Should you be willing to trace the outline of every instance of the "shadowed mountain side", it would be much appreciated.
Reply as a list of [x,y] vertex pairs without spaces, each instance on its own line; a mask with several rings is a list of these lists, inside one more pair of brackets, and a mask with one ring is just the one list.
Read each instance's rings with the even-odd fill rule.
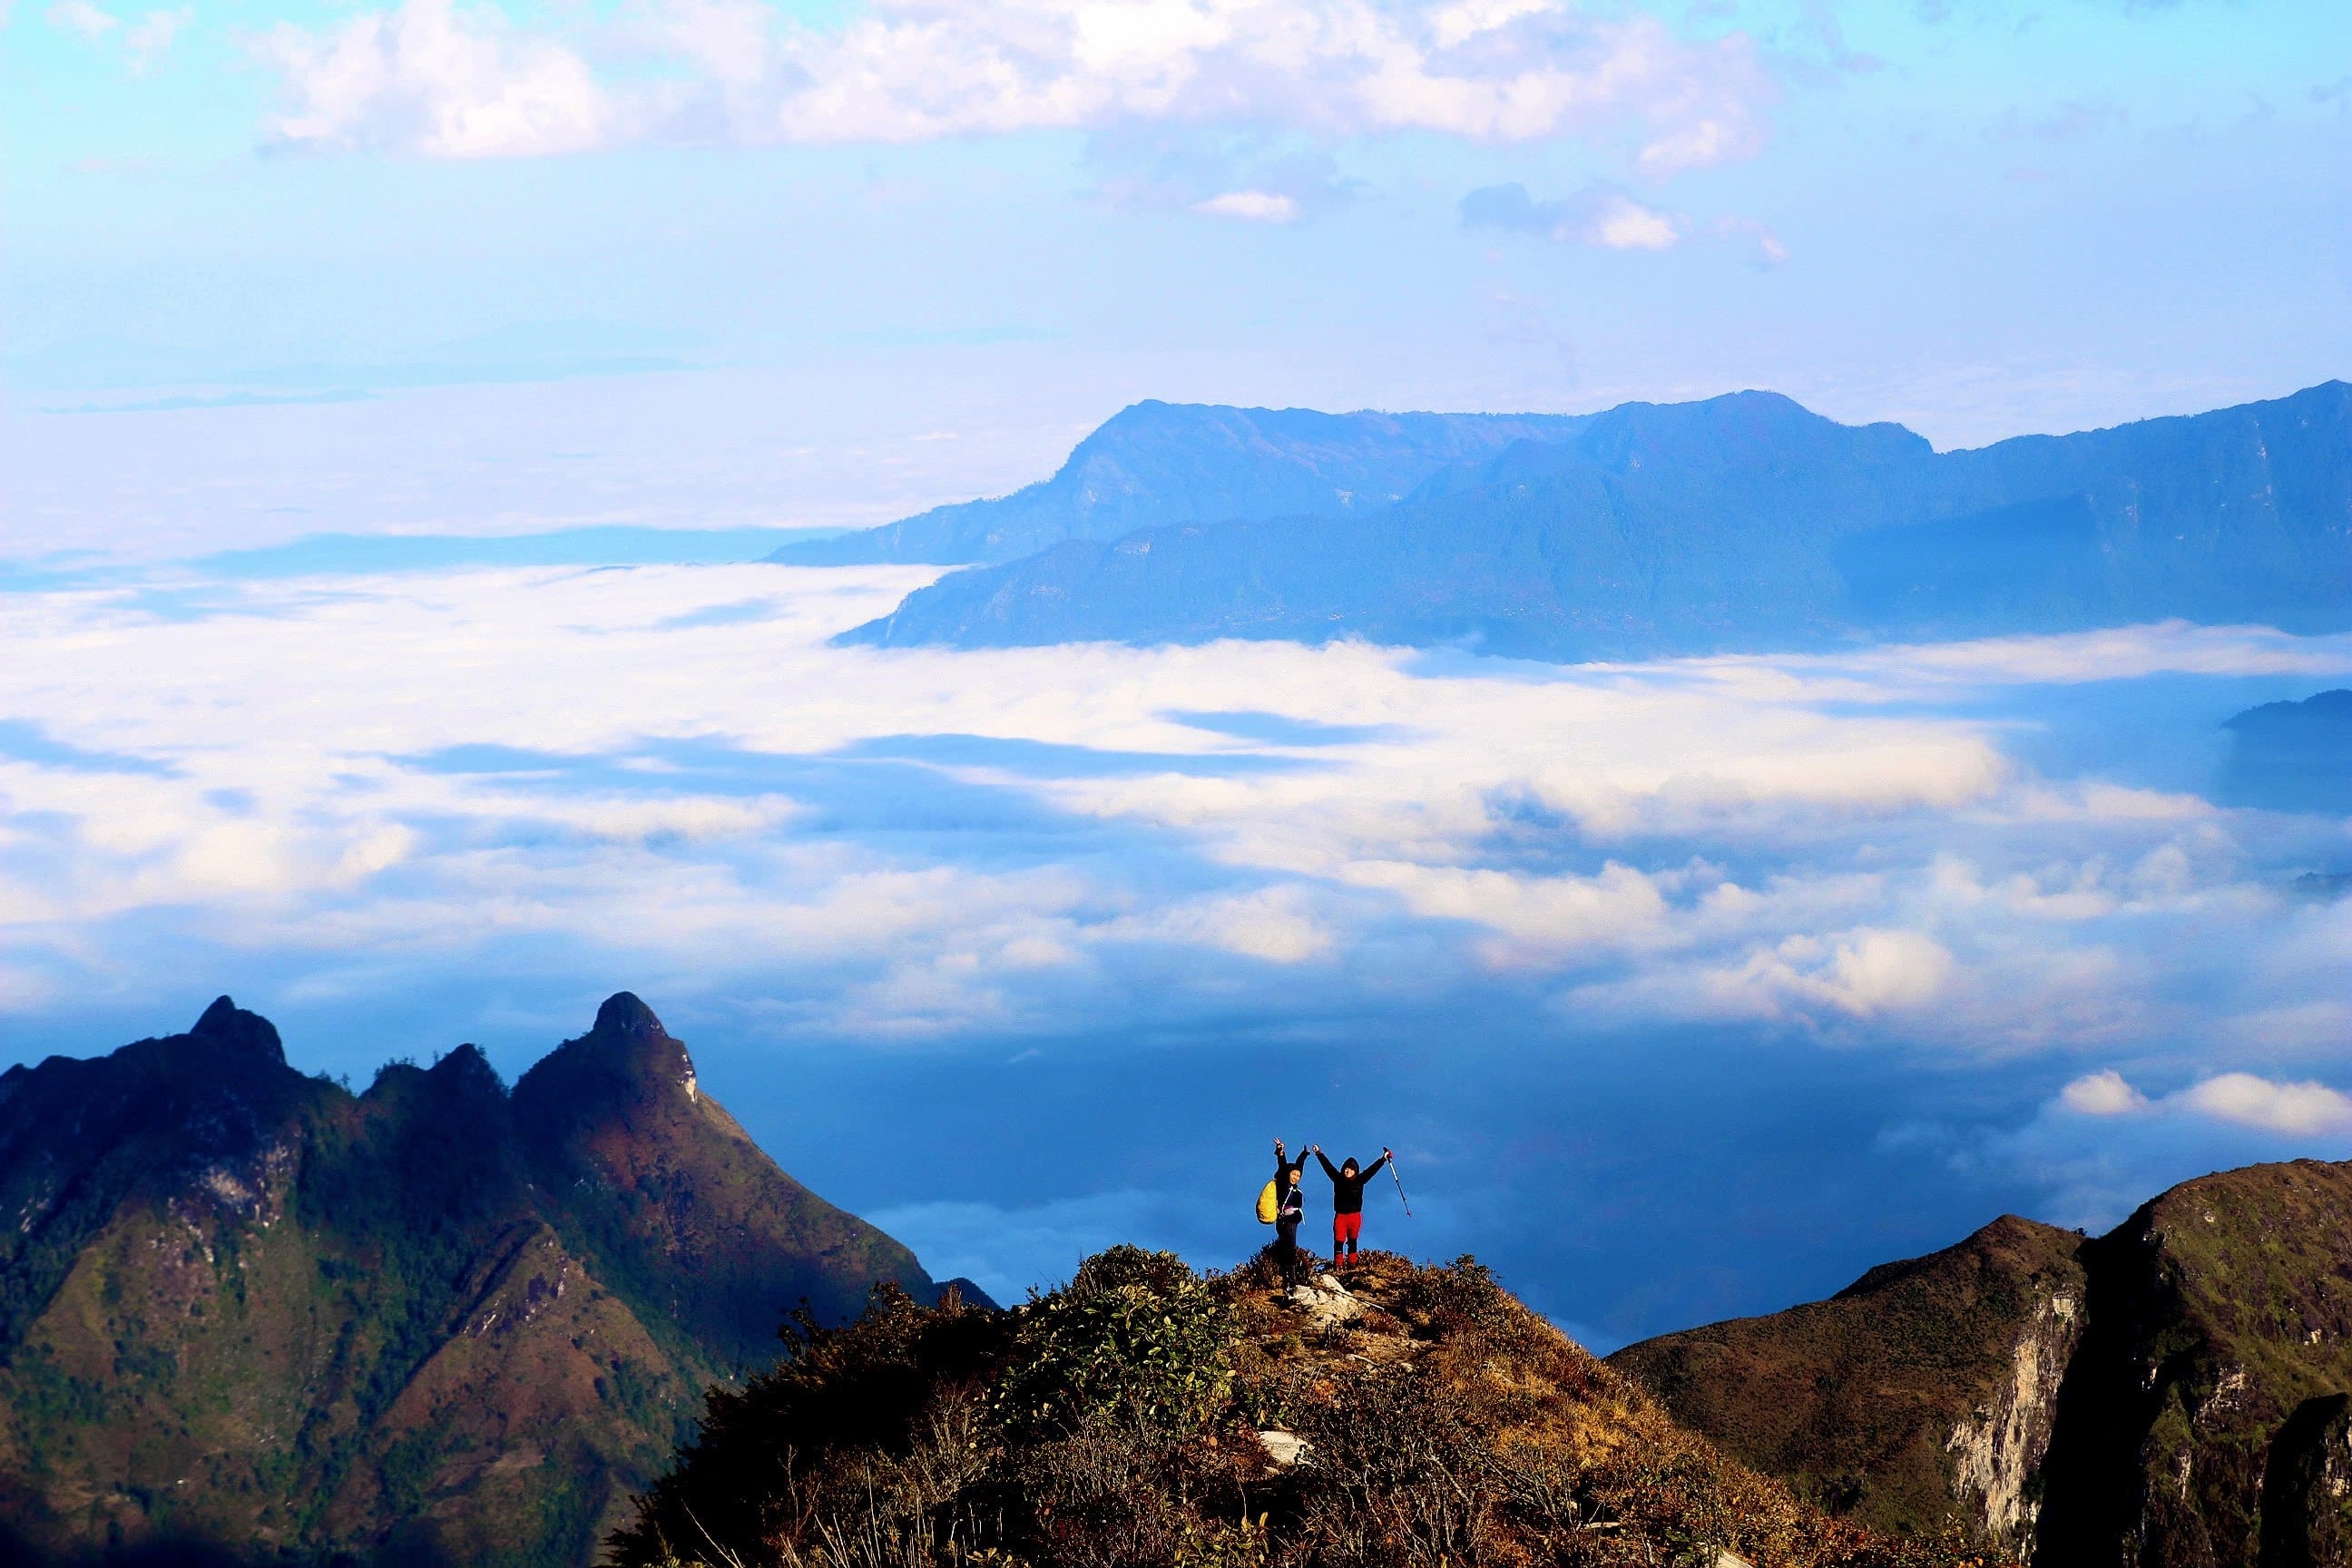
[[688,1428],[702,1388],[772,1358],[775,1326],[804,1296],[831,1321],[854,1314],[877,1280],[935,1293],[905,1248],[793,1184],[695,1088],[690,1061],[641,1004],[624,994],[606,1004],[596,1029],[549,1058],[511,1100],[479,1051],[465,1046],[426,1068],[394,1063],[362,1096],[290,1069],[269,1024],[221,998],[188,1034],[0,1074],[0,1203],[15,1223],[0,1230],[0,1521],[19,1557],[138,1550],[161,1562],[215,1549],[269,1560],[574,1567],[588,1563],[614,1510]]
[[2352,1164],[2300,1161],[2227,1172],[2175,1186],[2086,1247],[2089,1321],[2062,1394],[2045,1477],[2039,1561],[2084,1568],[2165,1563],[2189,1568],[2259,1568],[2304,1561],[2312,1532],[2344,1514],[2343,1459],[2312,1452],[2338,1396],[2352,1392]]
[[1386,508],[1440,468],[1486,458],[1518,440],[1559,440],[1583,425],[1582,416],[1347,413],[1172,405],[1148,400],[1124,410],[1084,439],[1055,476],[1003,498],[949,505],[879,528],[832,539],[786,545],[768,559],[795,565],[833,565],[879,563],[992,563],[1017,559],[1066,539],[1109,540],[1146,526],[1283,516],[1352,516]]
[[1499,654],[1568,659],[1809,646],[1847,638],[2055,631],[2174,616],[2213,622],[2258,620],[2305,632],[2352,624],[2352,388],[2334,382],[2273,403],[2063,437],[2032,437],[1943,456],[1898,426],[1840,426],[1772,394],[1745,393],[1685,405],[1630,405],[1593,417],[1564,439],[1518,443],[1490,459],[1435,474],[1401,505],[1365,516],[1236,521],[1142,529],[1111,542],[1069,540],[1026,560],[950,574],[840,641],[873,645],[1017,646],[1093,639],[1181,643],[1230,637],[1421,644],[1462,640]]
[[1958,1509],[2013,1549],[2028,1542],[2040,1501],[2035,1481],[2048,1443],[2060,1380],[2080,1331],[2084,1284],[2077,1235],[2006,1215],[1950,1249],[1873,1269],[1831,1300],[1660,1337],[1617,1351],[1608,1362],[1657,1396],[1677,1421],[1832,1509],[1898,1534],[1930,1531]]
[[888,1280],[928,1300],[938,1289],[906,1247],[824,1201],[781,1171],[720,1106],[701,1093],[689,1057],[641,1001],[625,992],[605,1002],[591,1032],[561,1047],[525,1073],[514,1088],[512,1115],[524,1144],[551,1183],[583,1194],[555,1218],[566,1239],[636,1302],[658,1308],[656,1319],[731,1365],[754,1364],[772,1357],[782,1309],[806,1299],[823,1321],[838,1321],[858,1313],[874,1281]]

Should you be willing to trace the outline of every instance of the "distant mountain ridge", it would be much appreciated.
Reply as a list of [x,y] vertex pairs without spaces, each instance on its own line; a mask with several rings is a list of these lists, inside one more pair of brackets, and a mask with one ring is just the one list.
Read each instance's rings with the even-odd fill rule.
[[2095,1239],[2009,1216],[1942,1253],[1873,1270],[1831,1300],[1659,1337],[1616,1352],[1609,1363],[1656,1395],[1679,1422],[1796,1489],[1885,1531],[1917,1531],[1954,1510],[2047,1568],[2337,1568],[2352,1560],[2352,1163],[2299,1161],[2220,1173],[2173,1187]]
[[1584,423],[1583,416],[1353,413],[1173,405],[1148,400],[1123,410],[1083,440],[1054,477],[1002,498],[947,505],[877,529],[782,547],[767,559],[791,564],[823,565],[909,562],[955,564],[1009,562],[1068,539],[1112,540],[1142,527],[1277,517],[1346,517],[1385,509],[1442,468],[1490,457],[1518,441],[1563,439]]
[[825,1321],[852,1317],[884,1280],[929,1300],[939,1290],[907,1248],[793,1182],[699,1089],[689,1057],[641,1001],[625,992],[507,1091],[479,1050],[466,1045],[426,1068],[394,1063],[362,1095],[289,1068],[273,1026],[221,997],[190,1031],[85,1060],[57,1058],[0,1076],[0,1520],[21,1558],[179,1542],[212,1545],[253,1561],[582,1566],[625,1500],[689,1429],[704,1387],[773,1360],[778,1324],[803,1299]]
[[[2352,626],[2352,385],[2336,381],[2272,402],[2063,437],[2024,437],[1977,450],[1940,453],[1899,425],[1841,426],[1774,394],[1747,392],[1685,405],[1626,404],[1431,469],[1393,505],[1302,514],[1265,495],[1219,519],[1195,497],[1186,516],[1111,536],[1108,512],[1020,560],[953,573],[839,640],[852,645],[989,647],[1076,641],[1196,642],[1228,637],[1419,644],[1465,641],[1487,652],[1548,658],[1588,658],[2074,629],[2178,616],[2206,622],[2261,621],[2304,633]],[[1140,499],[1115,516],[1148,520]],[[1047,537],[1034,525],[1002,543]]]

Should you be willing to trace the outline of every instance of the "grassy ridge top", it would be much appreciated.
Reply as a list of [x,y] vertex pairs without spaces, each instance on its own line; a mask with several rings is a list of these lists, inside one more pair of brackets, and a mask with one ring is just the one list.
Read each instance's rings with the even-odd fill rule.
[[1174,1257],[1122,1246],[1087,1260],[1070,1284],[1007,1312],[924,1307],[886,1291],[855,1326],[808,1330],[794,1357],[738,1391],[714,1392],[702,1432],[612,1544],[621,1568],[1107,1568],[1242,1564],[1356,1568],[1454,1565],[1774,1564],[1778,1568],[1959,1568],[2000,1562],[1958,1536],[1899,1542],[1823,1513],[1674,1424],[1660,1404],[1528,1311],[1470,1258],[1435,1268],[1374,1253],[1344,1279],[1285,1293],[1265,1259],[1229,1275],[1197,1276]]

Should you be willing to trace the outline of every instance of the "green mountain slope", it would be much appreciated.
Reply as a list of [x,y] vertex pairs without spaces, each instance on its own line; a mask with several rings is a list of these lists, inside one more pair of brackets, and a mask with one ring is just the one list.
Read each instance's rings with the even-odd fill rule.
[[791,1182],[695,1084],[687,1054],[636,998],[623,994],[508,1094],[479,1051],[467,1046],[426,1068],[394,1064],[362,1096],[291,1070],[269,1024],[221,998],[187,1035],[141,1042],[93,1061],[54,1058],[0,1077],[0,1521],[26,1552],[63,1553],[169,1541],[215,1543],[253,1560],[577,1565],[690,1424],[704,1387],[772,1356],[774,1327],[802,1298],[830,1320],[851,1315],[883,1279],[929,1299],[936,1289],[907,1250]]
[[2343,1395],[2352,1390],[2352,1164],[2301,1161],[2223,1173],[2175,1186],[2086,1247],[2090,1320],[2062,1396],[2045,1483],[2051,1495],[2041,1530],[2042,1558],[2052,1563],[2187,1568],[2347,1562],[2342,1552],[2305,1556],[2313,1534],[2352,1541],[2352,1499],[2345,1489]]
[[1950,1248],[1916,1260],[1877,1267],[1830,1300],[1664,1336],[1616,1352],[1610,1363],[1656,1394],[1676,1419],[1805,1494],[1883,1530],[1916,1534],[1958,1512],[2014,1547],[2029,1542],[2039,1509],[2037,1478],[2051,1438],[2059,1384],[2079,1337],[2085,1285],[2076,1235],[2007,1215]]
[[2006,1218],[1942,1254],[1875,1270],[1829,1302],[1662,1337],[1616,1352],[1611,1363],[1651,1389],[1680,1420],[1745,1460],[1869,1521],[1902,1529],[1955,1509],[2042,1563],[2063,1568],[2313,1568],[2352,1562],[2352,1163],[2302,1161],[2230,1171],[2175,1186],[2095,1240]]

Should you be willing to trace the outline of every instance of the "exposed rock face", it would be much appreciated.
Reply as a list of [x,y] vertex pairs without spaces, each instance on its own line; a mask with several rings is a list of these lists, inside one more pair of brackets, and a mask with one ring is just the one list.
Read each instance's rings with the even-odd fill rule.
[[1990,1403],[1956,1425],[1945,1445],[1953,1460],[1952,1492],[1998,1541],[2020,1546],[2030,1544],[2040,1513],[2042,1472],[2052,1437],[2060,1387],[2080,1335],[2082,1320],[2080,1297],[2053,1290],[2034,1295],[2030,1318],[2020,1327],[2008,1375],[1996,1384]]
[[1328,1328],[1349,1321],[1363,1313],[1364,1304],[1332,1276],[1323,1275],[1313,1281],[1294,1286],[1286,1293],[1286,1299],[1294,1306],[1303,1310],[1318,1328]]
[[1742,1458],[1837,1509],[1891,1531],[1927,1532],[1956,1511],[2014,1549],[2030,1543],[2061,1380],[2082,1330],[2084,1282],[2074,1234],[2006,1216],[1947,1251],[1874,1268],[1830,1301],[1659,1338],[1620,1351],[1609,1360],[1660,1396],[1675,1416]]
[[587,1563],[629,1490],[650,1478],[692,1420],[706,1384],[773,1359],[777,1323],[803,1297],[836,1321],[859,1308],[872,1281],[889,1279],[929,1300],[931,1284],[905,1248],[793,1184],[697,1086],[686,1051],[635,996],[608,1001],[594,1029],[533,1068],[511,1100],[480,1051],[466,1046],[426,1068],[395,1063],[362,1096],[289,1069],[271,1025],[222,997],[188,1034],[0,1074],[0,1544],[70,1551],[178,1539],[301,1559],[572,1567]]

